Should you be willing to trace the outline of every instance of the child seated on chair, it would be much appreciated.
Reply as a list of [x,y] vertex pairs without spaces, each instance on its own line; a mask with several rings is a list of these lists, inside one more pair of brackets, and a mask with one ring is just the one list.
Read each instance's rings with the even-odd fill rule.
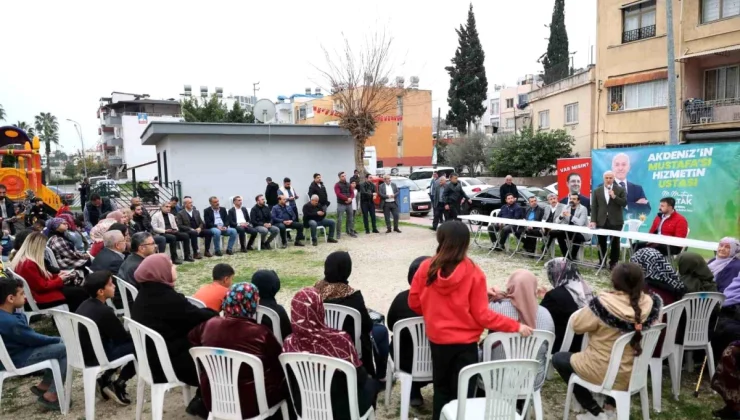
[[[60,338],[43,335],[36,332],[29,326],[25,314],[21,311],[26,301],[23,285],[20,280],[6,278],[3,270],[0,270],[0,332],[6,350],[16,368],[21,368],[52,359],[56,359],[59,365],[60,375],[59,381],[65,381],[67,365],[66,349]],[[56,410],[60,408],[52,371],[48,369],[45,373],[41,383],[31,387],[31,391],[38,396],[38,403],[48,409]]]
[[[107,299],[113,299],[116,287],[112,280],[111,272],[104,270],[94,272],[88,275],[85,281],[84,287],[91,297],[81,303],[76,313],[92,320],[97,326],[106,356],[111,361],[134,353],[134,346],[131,337],[115,314],[114,310],[106,304]],[[126,391],[126,382],[136,374],[134,363],[129,361],[121,370],[116,380],[111,380],[115,370],[110,370],[103,373],[97,381],[100,393],[105,400],[111,399],[120,405],[127,405],[131,404]],[[95,366],[99,365],[87,332],[80,330],[80,341],[84,359],[87,366]]]
[[228,291],[232,284],[235,274],[235,270],[228,264],[220,263],[215,265],[212,271],[212,276],[213,282],[202,286],[192,297],[203,302],[207,308],[212,310],[217,313],[221,311],[222,305]]
[[[604,381],[610,361],[613,345],[624,334],[635,332],[629,347],[625,348],[617,375],[612,389],[625,392],[629,386],[634,357],[642,353],[641,342],[643,329],[647,329],[658,320],[662,302],[657,295],[644,293],[644,277],[641,267],[632,263],[616,265],[612,272],[611,279],[615,291],[602,293],[590,301],[589,306],[576,315],[572,325],[575,334],[589,334],[589,342],[585,351],[576,353],[558,352],[552,358],[553,366],[567,383],[573,373],[584,380],[594,384],[600,384]],[[576,384],[573,389],[576,400],[588,412],[577,416],[578,420],[606,419],[607,415],[586,388]],[[607,400],[607,404],[613,406],[615,402]]]

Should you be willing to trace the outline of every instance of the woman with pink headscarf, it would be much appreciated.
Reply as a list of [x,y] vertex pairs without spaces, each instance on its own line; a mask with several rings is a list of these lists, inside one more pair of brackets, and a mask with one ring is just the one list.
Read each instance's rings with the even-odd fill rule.
[[[96,226],[94,226],[90,232],[90,238],[92,245],[90,248],[89,253],[94,257],[101,251],[104,246],[103,241],[103,236],[111,227],[114,223],[121,223],[128,226],[128,220],[122,211],[116,210],[117,211],[110,212],[105,219],[100,220]],[[124,233],[125,237],[128,233]],[[130,239],[126,242],[130,243]]]
[[720,240],[716,258],[709,259],[708,266],[714,275],[715,280],[719,292],[724,292],[725,288],[731,284],[733,279],[739,275],[740,271],[740,259],[737,258],[740,254],[740,241],[732,237],[725,237]]
[[[211,310],[194,307],[182,294],[173,289],[177,276],[177,272],[169,257],[163,254],[154,254],[145,258],[134,273],[135,279],[140,286],[138,295],[131,309],[131,318],[160,334],[165,341],[174,372],[179,380],[191,386],[198,387],[199,383],[195,365],[188,351],[192,347],[187,334],[196,326],[219,314]],[[207,417],[207,412],[200,396],[200,390],[190,403],[186,411],[192,415],[206,414],[203,418]],[[149,362],[154,382],[167,382],[158,358],[150,358]],[[152,343],[147,342],[147,353],[151,355],[158,353]]]

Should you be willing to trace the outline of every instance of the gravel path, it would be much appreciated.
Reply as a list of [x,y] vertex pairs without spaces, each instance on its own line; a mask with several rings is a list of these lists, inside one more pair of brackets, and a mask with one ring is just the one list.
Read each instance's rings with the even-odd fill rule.
[[[324,257],[335,250],[344,250],[350,252],[353,262],[353,271],[349,281],[351,286],[362,291],[368,307],[385,314],[396,294],[408,288],[407,277],[408,265],[418,256],[433,254],[436,248],[435,234],[426,228],[402,226],[403,233],[365,235],[361,233],[358,239],[343,238],[337,245],[322,243],[317,247],[309,246],[302,250],[294,248],[272,252],[251,253],[246,256],[240,254],[230,257],[210,259],[179,267],[178,289],[187,294],[192,293],[199,285],[209,281],[211,268],[219,260],[232,264],[236,268],[238,280],[243,280],[245,275],[259,268],[275,268],[281,276],[288,274],[304,280],[304,285],[309,285],[322,276]],[[38,380],[34,378],[10,379],[5,382],[1,419],[34,419],[65,418],[61,416],[43,412],[34,402],[34,398],[27,388]],[[488,257],[485,251],[472,247],[470,253],[471,258],[483,268],[487,275],[489,285],[503,285],[509,273],[519,268],[529,268],[539,277],[541,285],[547,283],[541,265],[535,266],[533,260],[519,257],[511,259],[498,253]],[[128,407],[120,407],[108,402],[98,400],[96,404],[96,417],[111,420],[127,420],[135,417],[135,403]],[[166,397],[164,419],[191,419],[184,411],[182,396],[178,391],[172,391]],[[66,418],[84,419],[84,401],[81,376],[77,375],[73,387],[73,404],[70,415]],[[385,408],[380,395],[377,414],[379,419],[398,418],[399,390],[395,387],[390,408]],[[411,414],[421,419],[431,418],[431,387],[426,387],[425,392],[426,406]],[[289,309],[289,302],[299,285],[292,287],[283,287],[277,298]],[[134,400],[136,383],[132,380],[129,384],[129,392]],[[145,417],[149,416],[149,403],[145,407]],[[595,283],[603,283],[603,278]]]

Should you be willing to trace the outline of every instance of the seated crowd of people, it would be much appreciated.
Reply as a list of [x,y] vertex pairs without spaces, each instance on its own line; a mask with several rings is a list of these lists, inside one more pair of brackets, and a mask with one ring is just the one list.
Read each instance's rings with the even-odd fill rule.
[[[201,346],[231,349],[254,355],[262,361],[268,406],[287,400],[292,418],[302,408],[295,375],[286,376],[278,358],[281,353],[304,352],[346,360],[356,369],[357,393],[360,413],[376,405],[377,395],[385,387],[387,359],[391,357],[389,332],[400,320],[422,316],[433,359],[433,420],[439,419],[444,405],[457,398],[459,371],[481,360],[481,337],[484,332],[507,332],[530,336],[535,329],[554,332],[555,342],[536,356],[541,364],[533,387],[540,390],[545,380],[546,351],[553,352],[552,364],[566,383],[573,373],[594,384],[604,381],[613,344],[624,333],[636,333],[623,356],[614,389],[627,390],[634,357],[641,354],[641,334],[661,321],[660,308],[681,299],[688,293],[717,291],[725,295],[712,342],[717,369],[710,383],[727,405],[713,414],[721,418],[740,418],[740,398],[738,394],[740,341],[740,241],[723,237],[716,257],[707,262],[699,255],[685,251],[677,257],[677,271],[658,248],[647,246],[636,251],[628,263],[617,264],[611,272],[611,291],[595,293],[571,259],[555,258],[545,265],[551,288],[538,288],[535,274],[523,269],[512,272],[503,289],[487,287],[485,272],[467,256],[471,233],[463,223],[450,220],[439,225],[436,234],[438,245],[434,256],[414,259],[408,271],[409,290],[401,292],[392,302],[386,318],[367,307],[361,291],[351,287],[352,261],[349,252],[335,251],[325,259],[323,279],[293,295],[289,313],[275,300],[281,284],[277,272],[266,270],[255,271],[250,282],[236,282],[237,272],[227,264],[215,264],[212,274],[213,282],[202,286],[193,296],[207,307],[197,308],[177,290],[177,255],[164,255],[161,242],[191,244],[185,258],[198,256],[197,239],[202,236],[220,243],[220,236],[230,236],[229,253],[240,235],[243,249],[249,247],[244,235],[260,235],[264,247],[279,234],[285,244],[289,224],[250,225],[249,220],[268,220],[262,195],[248,216],[235,196],[233,213],[222,208],[214,197],[202,220],[188,197],[175,218],[169,202],[149,221],[139,203],[132,203],[132,212],[113,210],[90,231],[91,240],[101,244],[94,258],[79,250],[65,237],[70,227],[66,217],[49,218],[43,232],[21,232],[15,237],[18,247],[9,264],[12,274],[0,279],[0,333],[13,362],[19,367],[55,358],[66,372],[66,350],[58,338],[35,333],[19,310],[27,306],[22,283],[11,275],[15,274],[25,279],[40,309],[66,304],[71,311],[89,318],[98,326],[106,355],[111,359],[135,353],[131,338],[107,301],[120,308],[122,298],[114,280],[117,276],[137,289],[139,294],[131,303],[131,319],[161,334],[167,345],[167,352],[178,380],[198,389],[185,411],[206,419],[212,402],[208,378],[202,369],[200,377],[188,349]],[[118,371],[105,372],[96,383],[102,396],[124,406],[131,403],[126,386],[136,373],[132,362]],[[339,331],[326,325],[324,304],[344,305],[360,312],[360,348],[356,348],[354,325],[349,318]],[[578,419],[608,418],[616,404],[608,398],[602,407],[587,389],[576,385],[573,394],[585,411]],[[242,416],[248,418],[258,415],[252,370],[245,369],[238,377]],[[349,418],[346,378],[337,378],[331,388],[333,418]],[[32,390],[43,407],[59,409],[59,401],[50,372]],[[400,334],[400,368],[410,372],[413,354],[410,333]],[[257,324],[256,313],[260,305],[274,310],[279,316],[281,336],[276,338],[268,318]],[[571,325],[576,336],[569,351],[559,353],[571,316],[577,312]],[[415,382],[411,391],[411,406],[424,405],[421,389],[430,384]],[[158,358],[149,358],[154,382],[167,382]],[[97,363],[86,334],[81,334],[83,353],[88,365]],[[279,215],[290,214],[284,198],[278,199]],[[492,360],[504,359],[503,351],[493,348]],[[590,338],[585,349],[581,350],[581,335],[588,333]],[[302,229],[298,228],[296,243],[302,240]],[[157,353],[150,342],[147,354]],[[471,382],[469,395],[477,388]],[[269,220],[275,222],[274,208]]]

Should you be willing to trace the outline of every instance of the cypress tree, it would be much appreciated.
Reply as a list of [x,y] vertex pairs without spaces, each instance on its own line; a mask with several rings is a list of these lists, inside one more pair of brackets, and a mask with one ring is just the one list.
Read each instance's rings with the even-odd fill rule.
[[487,98],[487,91],[488,87],[484,64],[485,56],[477,30],[472,4],[470,4],[466,25],[457,29],[459,44],[454,57],[451,61],[453,65],[446,67],[451,79],[448,94],[448,104],[450,108],[446,118],[446,123],[457,128],[462,133],[467,133],[468,126],[480,118],[485,112],[486,108],[484,103]]
[[565,26],[564,11],[564,0],[555,0],[552,18],[550,26],[550,34],[547,51],[543,61],[544,73],[544,83],[549,84],[561,80],[569,75],[569,50],[567,30]]

